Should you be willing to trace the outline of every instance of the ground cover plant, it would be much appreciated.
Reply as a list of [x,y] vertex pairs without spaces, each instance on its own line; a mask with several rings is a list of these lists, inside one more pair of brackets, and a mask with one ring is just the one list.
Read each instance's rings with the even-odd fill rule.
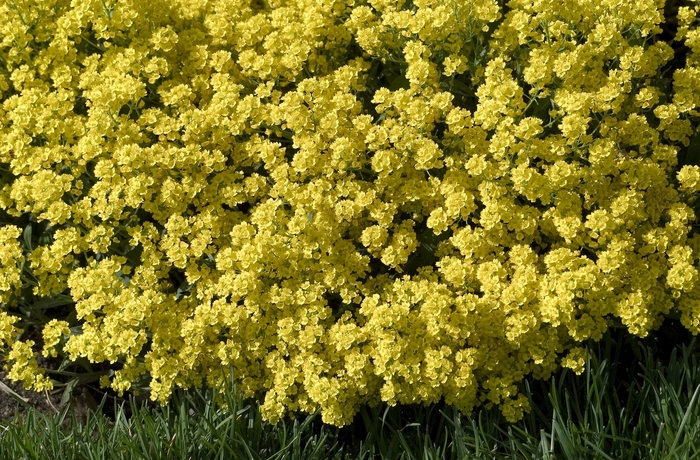
[[[290,414],[319,413],[324,423],[341,426],[379,403],[407,405],[442,401],[460,411],[496,406],[511,423],[532,408],[521,386],[525,378],[545,379],[562,366],[582,374],[586,363],[585,342],[600,340],[612,326],[643,339],[668,319],[677,319],[694,335],[700,330],[699,235],[694,230],[700,184],[698,121],[698,2],[677,3],[671,22],[662,1],[367,1],[340,0],[250,1],[7,1],[0,6],[0,81],[0,220],[0,335],[9,377],[37,390],[63,385],[67,391],[89,382],[166,403],[176,388],[223,387],[230,368],[242,397],[262,400],[261,415],[274,424]],[[57,359],[57,369],[39,368],[37,353]]]

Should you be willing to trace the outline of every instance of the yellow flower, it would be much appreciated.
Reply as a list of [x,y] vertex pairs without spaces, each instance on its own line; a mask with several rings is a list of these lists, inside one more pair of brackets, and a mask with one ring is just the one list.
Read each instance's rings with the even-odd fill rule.
[[680,184],[680,189],[687,192],[692,193],[697,192],[700,188],[700,167],[693,165],[684,165],[677,174],[677,177]]
[[578,375],[582,374],[585,369],[587,354],[586,350],[583,348],[572,348],[562,360],[562,365],[574,371]]
[[44,346],[42,354],[45,357],[51,356],[56,358],[57,352],[55,348],[62,336],[67,336],[70,332],[67,321],[52,319],[44,327],[42,334],[44,341]]

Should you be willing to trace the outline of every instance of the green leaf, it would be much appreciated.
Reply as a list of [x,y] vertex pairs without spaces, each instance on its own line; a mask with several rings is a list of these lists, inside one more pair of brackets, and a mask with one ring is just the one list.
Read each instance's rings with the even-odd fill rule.
[[396,91],[400,89],[409,89],[410,87],[410,83],[404,75],[400,75],[395,78],[394,78],[389,87],[390,91]]
[[61,405],[64,406],[70,401],[73,391],[78,383],[80,378],[76,377],[68,382],[62,393],[61,400]]
[[74,301],[72,297],[68,295],[60,294],[53,296],[41,299],[41,300],[33,304],[28,308],[33,309],[37,309],[41,310],[46,309],[67,305],[74,303]]
[[530,115],[538,118],[544,122],[548,122],[550,118],[549,111],[552,107],[552,103],[550,98],[546,97],[538,99],[532,106]]
[[472,98],[476,97],[476,93],[474,89],[471,85],[468,85],[458,79],[454,79],[452,82],[452,90],[461,95]]
[[25,228],[23,234],[25,245],[29,252],[33,252],[33,248],[31,240],[32,236],[32,225],[30,222]]
[[680,168],[684,165],[693,165],[700,166],[700,130],[691,138],[691,141],[679,165]]

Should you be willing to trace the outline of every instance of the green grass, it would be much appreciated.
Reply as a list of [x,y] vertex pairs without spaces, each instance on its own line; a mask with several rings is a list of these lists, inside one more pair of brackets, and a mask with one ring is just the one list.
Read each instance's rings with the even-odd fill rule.
[[112,410],[106,411],[106,398],[97,412],[89,414],[84,426],[74,420],[69,429],[63,427],[69,412],[48,416],[30,411],[24,420],[0,428],[0,459],[368,459],[700,459],[700,347],[694,339],[681,340],[668,334],[667,328],[651,338],[640,340],[611,332],[599,343],[590,343],[588,368],[580,377],[564,370],[546,382],[526,381],[522,386],[534,408],[520,423],[509,425],[496,409],[483,409],[464,415],[445,405],[365,408],[350,426],[340,429],[323,425],[318,415],[284,421],[274,426],[263,421],[256,404],[240,399],[233,388],[221,394],[230,409],[227,413],[217,409],[212,402],[216,396],[214,390],[178,392],[168,406],[158,409],[130,401],[130,406],[113,404]]

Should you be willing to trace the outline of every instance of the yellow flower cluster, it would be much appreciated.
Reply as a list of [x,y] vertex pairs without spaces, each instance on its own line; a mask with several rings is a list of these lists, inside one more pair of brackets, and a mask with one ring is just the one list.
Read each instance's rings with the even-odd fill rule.
[[448,402],[467,412],[477,405],[498,405],[509,420],[517,420],[528,407],[518,387],[526,375],[544,379],[562,365],[581,373],[586,363],[583,341],[598,340],[614,321],[643,338],[674,312],[694,334],[700,332],[700,237],[692,233],[700,174],[691,157],[697,138],[700,77],[700,3],[679,9],[676,42],[689,48],[684,66],[665,76],[675,61],[672,45],[660,39],[664,0],[578,0],[552,1],[438,0],[214,0],[204,1],[25,0],[0,4],[0,141],[0,266],[0,340],[11,377],[39,390],[53,385],[37,366],[35,343],[23,336],[22,313],[44,299],[69,298],[73,317],[53,318],[42,328],[43,354],[110,364],[114,372],[100,381],[121,393],[147,377],[152,399],[166,402],[175,387],[221,385],[231,366],[244,396],[261,398],[265,417],[275,422],[288,413],[321,411],[325,423],[347,424],[363,404]]

